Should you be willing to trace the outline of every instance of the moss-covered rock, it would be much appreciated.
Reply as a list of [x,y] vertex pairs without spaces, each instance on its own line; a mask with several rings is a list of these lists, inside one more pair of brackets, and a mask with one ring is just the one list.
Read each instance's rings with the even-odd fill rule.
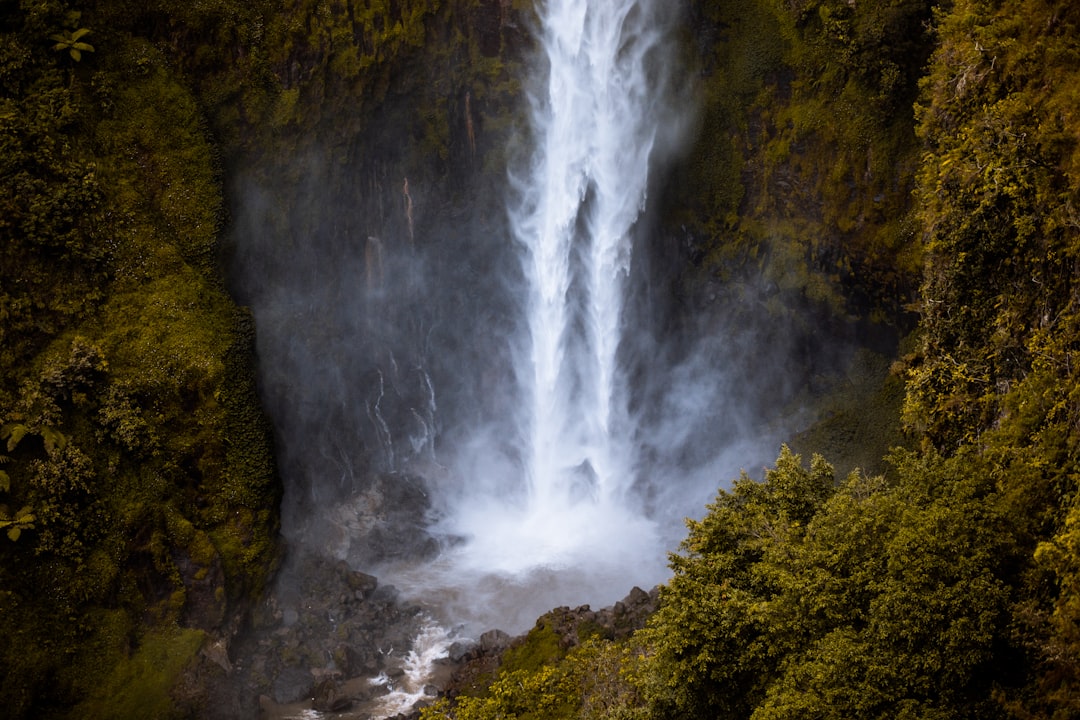
[[839,317],[868,317],[880,323],[909,325],[904,313],[917,281],[921,255],[910,201],[917,150],[911,101],[930,42],[922,28],[930,13],[929,1],[858,5],[826,1],[792,3],[689,3],[691,25],[684,42],[696,46],[701,71],[702,125],[665,195],[671,222],[680,224],[688,235],[688,259],[700,269],[687,277],[689,291],[701,293],[702,283],[717,277],[734,296],[747,286],[776,298],[771,313],[786,317],[822,308]]
[[0,656],[5,712],[9,717],[180,717],[193,711],[175,702],[173,691],[209,635],[227,638],[272,569],[276,552],[277,483],[268,429],[259,409],[253,383],[253,332],[249,316],[237,309],[224,290],[216,255],[224,217],[217,154],[209,140],[202,112],[192,90],[170,65],[163,47],[138,36],[136,25],[103,27],[93,35],[96,53],[60,56],[33,38],[85,26],[94,29],[117,8],[107,3],[82,15],[52,1],[9,13],[0,29],[5,95],[0,131],[6,202],[0,271],[5,352],[0,363],[0,425],[5,444],[0,516],[19,530],[0,539],[0,631],[8,639]]

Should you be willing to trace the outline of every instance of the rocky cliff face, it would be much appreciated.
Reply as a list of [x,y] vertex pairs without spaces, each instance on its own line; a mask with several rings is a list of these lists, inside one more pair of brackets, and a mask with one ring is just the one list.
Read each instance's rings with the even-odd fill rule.
[[[425,531],[433,511],[428,496],[448,479],[436,449],[503,398],[476,394],[495,374],[513,372],[497,349],[512,325],[515,300],[498,274],[514,266],[505,209],[507,168],[524,156],[528,130],[524,121],[531,12],[526,3],[461,1],[438,6],[409,2],[383,11],[352,4],[299,3],[268,28],[267,66],[273,90],[260,100],[261,115],[241,119],[248,134],[238,135],[225,103],[217,115],[224,136],[233,135],[226,186],[233,213],[228,256],[230,287],[257,319],[262,397],[274,423],[286,495],[282,507],[284,534],[295,557],[319,556],[371,571],[383,562],[423,558],[437,547]],[[833,37],[808,18],[767,5],[721,9],[687,2],[683,61],[697,72],[685,92],[701,99],[698,133],[667,170],[671,181],[650,202],[655,225],[641,231],[634,312],[668,342],[665,361],[676,365],[704,337],[717,339],[710,354],[732,376],[730,412],[718,413],[699,438],[744,432],[751,408],[778,407],[829,385],[821,379],[845,365],[852,341],[883,340],[876,347],[890,352],[911,278],[904,274],[913,250],[905,217],[910,189],[911,117],[883,100],[857,122],[863,135],[847,137],[823,120],[877,87],[847,65],[828,75],[825,87],[806,85],[813,58],[828,58]],[[303,560],[278,574],[278,598],[305,582]],[[910,93],[915,79],[905,65],[894,82]],[[660,390],[643,384],[638,404],[647,408]],[[654,359],[647,332],[635,354]],[[291,672],[286,664],[270,662],[268,673]],[[885,330],[861,317],[872,311]]]
[[[284,531],[290,539],[371,564],[411,548],[426,511],[421,476],[439,477],[436,438],[477,399],[468,396],[486,365],[475,358],[505,326],[509,306],[489,268],[508,263],[503,203],[504,154],[524,100],[519,83],[525,16],[507,2],[402,6],[397,17],[365,19],[359,6],[346,5],[330,16],[319,15],[316,5],[297,9],[273,64],[279,89],[270,104],[269,122],[252,127],[259,140],[246,142],[237,155],[228,184],[234,215],[230,261],[231,286],[241,301],[253,308],[258,326],[262,395],[276,426],[283,473],[289,478]],[[379,519],[377,533],[390,533],[388,542],[369,543],[355,521],[343,543],[341,523],[322,518],[339,503],[352,503],[360,516]],[[398,26],[408,39],[395,41]]]
[[[529,654],[535,646],[551,644],[561,656],[589,640],[623,640],[642,627],[656,608],[659,592],[635,588],[622,600],[607,608],[558,607],[538,618],[533,630],[516,637],[494,628],[474,638],[449,639],[428,666],[420,667],[411,655],[427,621],[422,608],[401,602],[395,588],[380,585],[375,577],[351,570],[345,563],[332,563],[310,556],[290,589],[267,599],[254,614],[254,630],[228,654],[215,658],[227,675],[200,679],[209,696],[200,717],[225,718],[248,717],[260,712],[267,717],[286,717],[309,708],[321,712],[347,713],[346,717],[416,716],[417,710],[440,697],[451,698],[485,680],[510,658]],[[411,693],[405,688],[412,683],[421,683]]]

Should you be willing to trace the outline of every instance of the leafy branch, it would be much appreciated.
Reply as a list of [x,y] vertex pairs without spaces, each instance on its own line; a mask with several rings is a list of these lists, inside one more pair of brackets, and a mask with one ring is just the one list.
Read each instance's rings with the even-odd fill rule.
[[[12,453],[26,435],[37,435],[41,437],[46,451],[50,455],[57,450],[63,450],[67,443],[67,438],[56,429],[45,426],[36,431],[21,423],[9,423],[0,426],[0,440],[7,440],[6,447],[7,452]],[[10,492],[10,476],[6,471],[0,470],[0,492]],[[0,455],[0,466],[7,463],[12,459],[6,455]],[[0,522],[0,528],[5,526]]]
[[18,540],[23,530],[34,528],[35,515],[33,515],[29,506],[25,506],[16,513],[15,517],[10,519],[4,518],[0,518],[0,529],[6,529],[6,533],[9,539],[13,542]]
[[77,62],[81,60],[82,52],[95,52],[94,46],[80,40],[85,36],[91,32],[86,28],[81,28],[67,33],[58,33],[50,35],[50,39],[57,42],[52,48],[57,51],[62,51],[67,50],[73,60]]
[[40,436],[47,452],[51,454],[58,449],[62,450],[67,442],[67,438],[56,429],[46,426],[41,426],[38,430],[33,429],[22,423],[8,423],[0,427],[0,439],[7,439],[7,452],[13,452],[27,434]]

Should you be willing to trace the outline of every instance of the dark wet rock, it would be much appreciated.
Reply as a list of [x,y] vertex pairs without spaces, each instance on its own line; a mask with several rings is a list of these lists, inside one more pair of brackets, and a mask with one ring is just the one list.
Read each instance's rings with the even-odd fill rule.
[[353,704],[352,698],[344,696],[335,699],[328,708],[329,712],[337,713],[344,712],[352,708]]
[[376,577],[362,572],[347,570],[345,578],[347,586],[355,593],[360,593],[360,598],[366,597],[376,590],[378,586],[378,581]]
[[199,652],[201,656],[220,667],[226,673],[232,672],[232,664],[229,658],[227,645],[223,637],[206,643]]
[[184,606],[183,619],[184,625],[210,632],[220,629],[225,619],[227,605],[225,593],[220,591],[225,585],[225,573],[220,558],[215,552],[205,564],[197,562],[187,552],[178,550],[172,553],[174,563],[183,581],[186,601]]
[[[225,654],[215,650],[205,658],[207,671],[222,679],[217,695],[227,692],[253,700],[263,694],[265,703],[287,703],[310,700],[313,708],[322,712],[364,713],[364,704],[387,692],[401,680],[403,659],[425,621],[421,608],[403,603],[397,589],[342,562],[311,557],[295,558],[279,575],[279,587],[252,614],[252,629]],[[642,626],[656,607],[658,595],[636,588],[610,608],[594,609],[587,605],[556,608],[537,621],[554,629],[566,649],[589,637],[623,638]],[[438,678],[423,690],[427,698],[452,693],[470,677],[477,678],[496,670],[503,654],[516,640],[502,630],[488,630],[475,642],[455,642],[439,665]],[[369,680],[384,673],[387,683],[371,684]],[[230,668],[228,657],[243,659]],[[233,717],[253,716],[247,710]]]
[[476,645],[472,643],[459,642],[452,643],[448,649],[448,653],[447,660],[451,663],[458,663],[466,660],[476,647]]
[[479,645],[481,652],[490,653],[500,651],[509,646],[511,636],[502,630],[494,629],[483,633],[480,637]]
[[640,588],[635,586],[630,592],[626,599],[626,604],[631,607],[641,607],[653,602],[654,597]]
[[360,643],[339,646],[334,655],[335,659],[345,675],[350,677],[365,676],[374,676],[379,670],[379,661],[375,652],[370,648]]
[[314,690],[312,697],[312,708],[320,712],[340,712],[352,706],[352,699],[343,692],[339,679],[327,677],[320,681]]
[[282,668],[276,673],[271,686],[271,694],[275,702],[282,704],[296,702],[307,698],[311,696],[313,677],[307,668],[299,666],[288,666]]
[[440,546],[427,530],[427,517],[431,505],[424,478],[405,472],[386,472],[366,476],[363,486],[355,488],[351,494],[337,499],[321,512],[313,512],[295,532],[309,553],[342,558],[357,566],[361,564],[368,566],[394,562],[420,562],[437,554]]
[[[391,673],[409,649],[424,620],[418,607],[401,603],[396,588],[380,584],[374,576],[355,570],[341,561],[304,556],[294,557],[280,573],[276,590],[252,614],[252,627],[239,640],[231,656],[244,659],[244,667],[235,667],[217,694],[245,695],[253,699],[265,694],[269,702],[288,703],[309,699],[323,711],[332,711],[336,704],[361,702],[378,692],[387,692],[384,687],[348,682],[348,693],[341,688],[347,679],[372,678],[383,672]],[[220,658],[210,658],[223,669]]]
[[392,604],[398,602],[400,597],[399,591],[393,585],[384,585],[378,587],[371,596],[371,601],[375,603]]

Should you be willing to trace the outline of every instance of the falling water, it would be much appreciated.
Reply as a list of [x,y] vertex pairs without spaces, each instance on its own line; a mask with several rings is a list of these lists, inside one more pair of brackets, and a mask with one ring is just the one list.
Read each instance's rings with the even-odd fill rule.
[[[656,525],[638,506],[633,493],[636,467],[626,378],[620,362],[634,230],[645,205],[653,149],[661,132],[664,20],[668,5],[658,0],[548,0],[540,6],[540,44],[546,63],[545,80],[530,99],[535,153],[527,168],[512,174],[511,228],[520,252],[522,287],[521,334],[513,340],[515,417],[499,418],[457,465],[465,486],[438,528],[459,542],[440,561],[453,586],[465,587],[458,612],[497,604],[514,607],[517,617],[494,613],[510,630],[526,626],[541,612],[558,604],[617,601],[635,584],[659,583],[667,572]],[[429,588],[439,566],[425,565],[421,583]],[[477,601],[486,587],[495,601]],[[441,600],[449,604],[454,593],[446,591]]]
[[[413,192],[421,207],[422,187],[403,178],[400,191],[404,221],[397,240],[369,237],[364,247],[364,341],[378,348],[378,360],[364,370],[363,403],[352,403],[364,416],[339,430],[326,420],[313,424],[289,402],[296,372],[279,381],[282,412],[299,432],[281,435],[324,441],[299,431],[327,427],[326,437],[370,451],[379,482],[355,492],[353,464],[342,462],[345,503],[316,496],[322,478],[314,472],[307,509],[288,518],[293,536],[371,571],[428,610],[432,619],[401,662],[385,707],[355,711],[393,714],[417,701],[440,669],[451,644],[496,627],[514,633],[525,631],[539,615],[559,605],[612,605],[635,586],[648,587],[667,578],[666,552],[683,533],[682,517],[703,507],[719,476],[707,462],[682,451],[691,445],[703,455],[734,439],[714,437],[713,417],[726,388],[713,353],[646,363],[649,382],[631,388],[627,365],[630,331],[637,329],[628,300],[635,292],[631,278],[644,276],[632,253],[646,203],[653,161],[675,140],[680,110],[667,86],[673,70],[666,45],[677,3],[668,0],[538,0],[538,77],[530,97],[532,158],[510,173],[509,225],[519,267],[500,252],[469,255],[461,264],[481,256],[495,278],[472,289],[499,305],[493,325],[472,336],[480,322],[458,322],[455,311],[472,320],[477,303],[458,303],[453,296],[463,288],[436,275],[454,262],[413,223]],[[423,496],[423,506],[393,533],[393,544],[428,550],[428,532],[443,542],[434,560],[371,544],[389,515]],[[416,344],[407,319],[426,302],[434,331],[424,333],[423,352],[399,351]],[[465,362],[476,362],[458,388],[436,406],[437,380],[455,376]],[[640,422],[629,407],[647,396],[649,416]],[[295,352],[290,331],[277,335],[285,358]],[[475,139],[469,95],[465,98],[470,152]],[[314,352],[288,367],[320,367]],[[302,440],[293,440],[297,458],[308,460]],[[310,331],[306,323],[280,323],[280,328]],[[517,333],[504,332],[516,312]],[[648,488],[650,508],[645,508],[640,488]],[[444,364],[428,376],[428,362]],[[499,285],[506,275],[521,284]],[[381,553],[385,566],[369,567]]]
[[524,382],[528,394],[527,469],[533,502],[541,508],[557,509],[580,501],[584,493],[601,506],[619,501],[631,476],[631,451],[626,439],[625,395],[617,360],[625,292],[631,258],[631,230],[643,208],[649,173],[649,159],[657,130],[648,67],[649,54],[661,37],[649,26],[649,12],[642,2],[551,0],[545,8],[543,43],[550,65],[547,95],[534,109],[540,153],[533,172],[526,179],[522,206],[512,216],[516,239],[521,243],[529,292],[527,311],[530,342],[521,366],[531,372]]

